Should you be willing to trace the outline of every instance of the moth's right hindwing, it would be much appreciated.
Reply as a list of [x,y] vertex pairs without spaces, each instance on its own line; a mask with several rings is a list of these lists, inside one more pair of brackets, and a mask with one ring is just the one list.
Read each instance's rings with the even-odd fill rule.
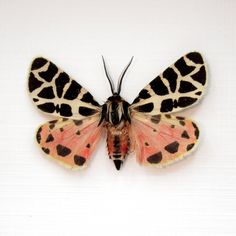
[[98,115],[101,111],[100,105],[96,102],[91,94],[79,84],[54,64],[45,58],[40,57],[35,59],[32,63],[28,83],[28,88],[33,101],[38,108],[45,113],[55,115],[53,116],[65,117],[75,119],[81,119],[93,116]]

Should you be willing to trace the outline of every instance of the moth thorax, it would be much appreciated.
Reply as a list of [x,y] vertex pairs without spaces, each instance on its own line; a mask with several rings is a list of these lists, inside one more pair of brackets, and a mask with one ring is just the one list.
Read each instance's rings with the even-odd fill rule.
[[109,98],[105,104],[105,107],[103,107],[103,115],[105,120],[112,125],[116,126],[124,124],[123,123],[122,121],[130,121],[129,108],[128,110],[129,104],[125,101],[118,95],[117,96],[113,96]]

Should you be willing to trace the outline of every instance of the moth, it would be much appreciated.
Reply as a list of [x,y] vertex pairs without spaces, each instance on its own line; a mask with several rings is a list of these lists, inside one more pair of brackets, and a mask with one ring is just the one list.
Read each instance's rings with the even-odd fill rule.
[[202,55],[197,52],[190,52],[176,61],[175,63],[154,79],[145,87],[141,91],[131,104],[124,100],[120,95],[123,78],[131,63],[133,58],[130,61],[121,74],[116,91],[104,59],[102,58],[106,76],[109,82],[112,94],[103,105],[100,105],[88,91],[53,63],[42,57],[35,58],[32,63],[28,80],[28,90],[33,101],[38,109],[57,118],[40,126],[36,134],[36,139],[40,147],[47,156],[72,169],[78,169],[86,167],[101,137],[106,133],[108,154],[110,159],[114,162],[116,169],[120,169],[128,154],[135,151],[137,162],[143,165],[151,165],[159,167],[163,167],[180,160],[194,149],[199,139],[199,130],[197,126],[192,120],[174,114],[197,103],[203,95],[207,83],[206,68]]

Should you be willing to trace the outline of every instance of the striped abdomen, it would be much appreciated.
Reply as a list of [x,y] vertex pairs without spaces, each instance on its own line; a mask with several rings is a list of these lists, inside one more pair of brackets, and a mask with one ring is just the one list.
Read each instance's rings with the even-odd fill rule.
[[129,151],[130,146],[129,129],[129,123],[127,122],[121,127],[108,126],[107,131],[107,142],[108,154],[111,160],[112,159],[113,160],[117,170],[119,170],[125,158]]

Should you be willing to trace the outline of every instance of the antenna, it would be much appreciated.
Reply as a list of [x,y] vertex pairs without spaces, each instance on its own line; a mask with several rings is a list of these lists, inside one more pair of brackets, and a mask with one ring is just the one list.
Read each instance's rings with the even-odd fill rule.
[[118,81],[118,84],[117,88],[118,86],[117,94],[120,94],[121,88],[122,83],[124,76],[128,69],[131,64],[134,57],[133,55],[131,59],[121,74]]
[[106,76],[109,82],[112,94],[116,93],[114,91],[114,85],[112,80],[107,70],[106,64],[103,56],[102,55],[103,64]]

